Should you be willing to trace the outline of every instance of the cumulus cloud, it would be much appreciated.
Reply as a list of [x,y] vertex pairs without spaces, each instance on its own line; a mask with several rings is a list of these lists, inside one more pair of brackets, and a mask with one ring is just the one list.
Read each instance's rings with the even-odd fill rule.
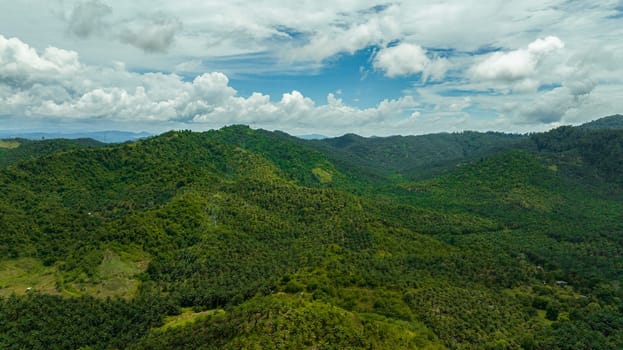
[[[218,115],[232,115],[248,121],[263,114],[265,122],[296,101],[309,110],[307,120],[323,120],[314,112],[337,113],[345,120],[367,109],[349,106],[350,101],[369,105],[370,93],[357,95],[356,89],[367,90],[381,74],[367,74],[373,70],[393,77],[421,75],[423,82],[401,87],[398,81],[378,95],[395,97],[389,101],[398,101],[403,94],[416,96],[419,106],[404,108],[401,113],[421,113],[409,123],[432,123],[443,127],[455,125],[441,121],[464,119],[469,112],[475,115],[471,122],[503,116],[510,126],[514,120],[527,123],[511,130],[528,130],[528,121],[536,129],[543,121],[587,118],[621,111],[623,99],[607,97],[620,96],[622,89],[623,32],[615,1],[597,2],[590,5],[558,0],[544,0],[467,2],[456,0],[393,1],[381,7],[374,0],[346,1],[324,0],[290,3],[262,0],[254,2],[158,2],[157,10],[164,15],[152,15],[144,9],[155,8],[151,1],[90,0],[52,1],[33,0],[28,2],[6,1],[0,14],[0,31],[28,39],[40,51],[33,53],[32,48],[3,42],[5,52],[0,67],[0,114],[10,110],[18,114],[54,111],[55,106],[80,106],[86,115],[96,114],[86,106],[111,100],[130,101],[123,109],[102,109],[103,113],[119,117],[135,103],[137,119],[193,121],[207,123]],[[192,80],[206,71],[224,71],[231,77],[252,76],[261,80],[264,72],[284,74],[323,74],[346,63],[359,65],[362,79],[358,86],[343,84],[344,94],[321,100],[311,100],[312,106],[296,95],[296,77],[288,87],[284,104],[282,91],[270,96],[261,93],[247,94],[249,84],[239,83],[246,96],[240,96],[228,83],[219,85],[224,94],[202,99]],[[421,49],[404,50],[404,55],[390,55],[391,49],[409,43]],[[127,71],[124,65],[138,71],[178,72],[184,79],[172,74],[137,74]],[[434,56],[436,49],[446,49],[448,61]],[[57,52],[52,48],[46,53],[46,44],[66,48]],[[472,98],[469,107],[462,109],[465,96]],[[357,54],[356,60],[343,60],[347,54]],[[558,112],[546,111],[548,104],[558,107]],[[319,86],[307,88],[317,96]],[[37,101],[52,101],[53,105],[45,106]],[[375,55],[369,47],[381,48]],[[508,48],[498,52],[487,51],[496,48]],[[356,123],[344,131],[355,131]],[[359,118],[375,115],[368,111]],[[24,60],[10,55],[24,55]],[[389,131],[388,122],[381,127]],[[216,103],[219,98],[230,102]],[[63,16],[50,16],[61,11]],[[339,86],[329,86],[327,92]]]
[[[105,118],[115,121],[148,121],[184,123],[191,125],[220,126],[233,123],[243,123],[282,129],[311,128],[330,134],[353,125],[363,128],[369,128],[386,123],[390,125],[413,113],[418,104],[411,96],[384,100],[374,107],[362,109],[347,105],[333,94],[328,94],[326,104],[318,105],[310,98],[295,90],[283,94],[279,100],[273,102],[268,95],[256,92],[247,97],[239,96],[237,91],[231,87],[227,76],[219,72],[204,73],[187,82],[176,74],[128,72],[123,65],[103,69],[81,64],[75,52],[51,47],[40,54],[27,44],[15,38],[7,39],[0,35],[0,114],[12,114],[24,117],[53,118],[65,120],[94,120]],[[31,84],[13,84],[16,78]]]
[[73,74],[81,68],[78,58],[78,54],[73,51],[69,51],[53,47],[46,48],[42,54],[38,54],[33,48],[16,38],[7,38],[0,34],[0,82],[6,84],[19,86],[48,81],[56,79],[60,75]]
[[288,45],[281,49],[281,53],[287,60],[294,61],[322,61],[337,54],[344,53],[352,54],[357,51],[372,45],[383,44],[395,39],[399,34],[399,29],[393,21],[391,16],[374,16],[361,23],[353,23],[337,25],[329,25],[327,29],[315,32],[310,34],[308,41],[302,44],[295,41],[292,45]]
[[558,88],[544,94],[532,103],[522,107],[519,110],[521,119],[519,119],[520,122],[529,123],[535,123],[535,122],[548,124],[560,121],[566,112],[577,105],[578,101],[563,88]]
[[536,59],[525,50],[519,50],[506,53],[498,52],[493,54],[483,61],[472,68],[472,74],[474,78],[482,80],[492,80],[515,81],[523,79],[533,74],[536,66]]
[[120,40],[124,43],[126,43],[141,49],[146,52],[151,53],[166,53],[174,41],[176,33],[182,28],[182,24],[177,18],[169,18],[162,15],[158,15],[142,23],[132,23],[120,33]]
[[68,32],[71,34],[81,38],[86,38],[94,34],[98,34],[105,28],[110,27],[105,21],[106,17],[112,14],[112,8],[98,0],[93,0],[91,1],[75,3],[72,11],[68,19]]
[[549,36],[543,39],[539,38],[533,42],[528,45],[527,51],[533,55],[538,57],[557,50],[564,48],[564,43],[558,38],[554,36]]
[[519,112],[521,117],[520,121],[527,123],[535,123],[535,122],[547,124],[560,122],[569,111],[579,108],[588,100],[589,95],[595,87],[595,84],[589,80],[583,81],[574,81],[566,83],[539,96],[531,103],[520,107]]
[[554,36],[549,36],[543,39],[540,38],[529,44],[527,48],[506,52],[495,52],[489,55],[482,61],[471,67],[469,72],[472,78],[476,80],[507,83],[515,84],[515,89],[522,90],[530,90],[538,87],[538,83],[536,80],[537,70],[538,66],[547,55],[557,50],[564,48],[564,43],[558,38]]
[[390,77],[405,76],[419,73],[423,73],[423,81],[430,77],[432,81],[442,79],[449,66],[448,60],[441,58],[429,58],[425,49],[417,45],[408,43],[402,43],[395,46],[392,46],[381,49],[375,56],[373,64],[376,69],[384,70],[386,76]]

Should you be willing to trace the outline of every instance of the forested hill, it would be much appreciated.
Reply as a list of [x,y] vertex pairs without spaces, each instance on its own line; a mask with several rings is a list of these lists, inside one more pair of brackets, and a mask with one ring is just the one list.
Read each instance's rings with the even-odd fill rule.
[[17,138],[15,139],[8,139],[0,140],[0,166],[4,166],[31,159],[60,152],[74,150],[82,148],[95,148],[104,146],[105,144],[92,139],[55,139],[34,141],[26,139]]
[[602,184],[609,187],[616,185],[623,185],[623,179],[620,175],[623,162],[623,129],[612,129],[608,128],[598,129],[564,126],[546,133],[532,135],[531,140],[541,155],[555,159],[566,171],[568,176],[572,176],[588,185],[595,185]]
[[[368,174],[372,176],[403,176],[413,179],[422,179],[442,174],[462,162],[474,160],[512,149],[534,150],[534,140],[527,135],[497,133],[493,132],[467,132],[456,133],[442,133],[417,136],[363,137],[353,134],[348,134],[338,137],[307,141],[306,144],[323,152],[336,163],[346,168],[350,168],[359,173]],[[613,115],[595,120],[577,127],[562,127],[572,131],[576,134],[566,141],[575,142],[582,129],[587,129],[591,131],[623,130],[623,115]]]
[[406,176],[412,178],[423,178],[436,175],[460,162],[472,160],[494,154],[501,151],[520,147],[522,141],[528,137],[520,135],[497,133],[461,132],[463,133],[446,133],[417,136],[399,136],[366,138],[352,134],[348,134],[341,137],[308,141],[307,144],[327,154],[336,163],[360,172],[383,176],[394,175]]
[[269,348],[308,349],[617,349],[623,348],[623,184],[618,176],[623,170],[623,131],[564,127],[546,133],[522,136],[487,133],[444,134],[410,138],[365,139],[352,135],[321,141],[300,140],[284,133],[234,126],[202,133],[175,131],[127,144],[60,147],[59,151],[40,152],[0,165],[0,349],[116,349],[213,349]]
[[623,129],[623,115],[618,114],[610,116],[601,118],[584,124],[580,126],[581,128],[594,129]]

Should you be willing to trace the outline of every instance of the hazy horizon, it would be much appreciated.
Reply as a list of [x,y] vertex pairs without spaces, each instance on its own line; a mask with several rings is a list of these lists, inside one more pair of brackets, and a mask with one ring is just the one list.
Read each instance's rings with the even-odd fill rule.
[[272,1],[245,3],[200,2],[131,2],[90,0],[54,2],[3,2],[0,17],[0,130],[79,131],[115,130],[158,133],[173,129],[209,130],[232,124],[244,124],[269,130],[282,130],[294,135],[317,134],[336,136],[351,132],[365,136],[410,135],[469,130],[520,133],[549,130],[561,125],[575,125],[623,111],[623,40],[623,6],[619,1],[588,5],[570,1],[529,1],[513,4],[501,1],[473,4],[456,1],[441,3],[430,1],[384,3],[373,1],[318,2],[288,5]]

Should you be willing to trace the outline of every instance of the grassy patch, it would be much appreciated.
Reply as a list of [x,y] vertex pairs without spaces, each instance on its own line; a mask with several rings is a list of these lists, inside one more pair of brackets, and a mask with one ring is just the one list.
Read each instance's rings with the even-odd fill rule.
[[104,256],[101,263],[97,269],[97,277],[95,281],[91,283],[72,283],[66,286],[80,294],[86,294],[98,297],[117,297],[130,298],[134,296],[139,286],[139,281],[134,277],[146,269],[149,261],[147,256],[144,252],[137,250],[132,250],[116,251],[109,249],[104,252]]
[[88,282],[75,282],[65,283],[63,274],[59,272],[56,266],[45,266],[39,261],[33,258],[22,258],[0,262],[0,297],[8,296],[13,293],[20,295],[31,293],[53,294],[74,297],[85,295],[104,298],[109,297],[118,297],[129,298],[133,297],[138,289],[140,281],[135,276],[147,269],[148,257],[144,252],[137,250],[116,251],[109,249],[104,252],[104,256],[101,263],[98,267],[96,276]]
[[540,321],[549,326],[551,326],[553,322],[553,321],[550,320],[546,318],[546,313],[548,313],[544,310],[537,310],[537,317]]
[[331,183],[333,178],[333,176],[330,172],[319,167],[317,167],[312,169],[312,173],[319,182],[324,184],[325,183]]
[[[19,258],[21,259],[9,260],[0,262],[0,296],[5,297],[14,293],[18,295],[22,295],[31,292],[37,292],[49,294],[60,294],[56,287],[58,272],[55,267],[46,267],[38,260],[31,258]],[[30,287],[30,291],[26,290]]]
[[195,312],[190,308],[183,308],[181,314],[174,316],[169,316],[164,319],[164,325],[156,329],[163,331],[169,329],[187,325],[191,323],[195,322],[209,315],[225,316],[226,312],[221,309],[208,310],[199,312]]
[[0,148],[1,148],[13,149],[19,147],[20,143],[14,140],[0,140]]

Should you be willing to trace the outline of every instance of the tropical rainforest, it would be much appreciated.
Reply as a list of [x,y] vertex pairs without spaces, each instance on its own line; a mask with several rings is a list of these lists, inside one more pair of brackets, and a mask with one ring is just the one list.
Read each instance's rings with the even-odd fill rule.
[[106,144],[90,140],[41,140],[10,139],[0,141],[0,349],[623,349],[623,116],[611,116],[579,127],[565,126],[547,132],[521,135],[472,132],[366,138],[351,134],[320,140],[303,140],[278,131],[257,130],[238,125],[204,132],[172,131],[130,143]]

